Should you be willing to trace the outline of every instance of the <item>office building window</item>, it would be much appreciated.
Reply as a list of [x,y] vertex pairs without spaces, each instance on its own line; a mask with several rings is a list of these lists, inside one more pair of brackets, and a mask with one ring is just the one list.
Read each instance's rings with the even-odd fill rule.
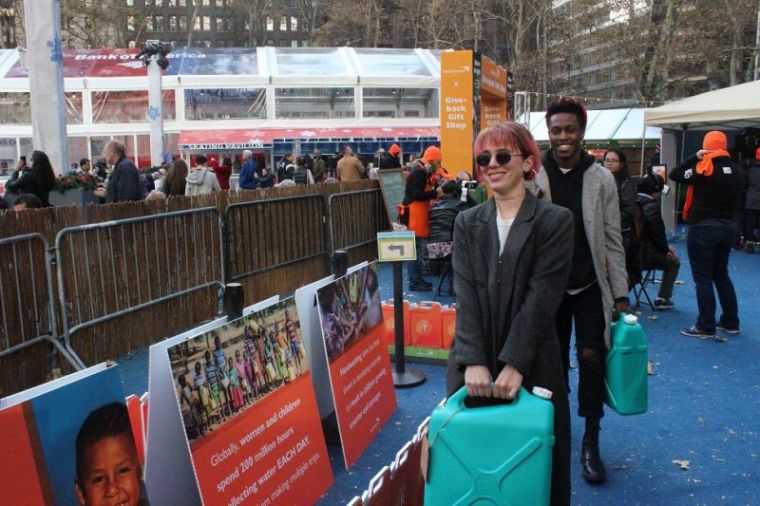
[[179,26],[180,30],[184,31],[187,30],[188,23],[187,22],[187,18],[186,16],[183,16],[179,17]]
[[170,16],[169,19],[169,30],[174,31],[178,30],[177,29],[177,17],[175,16]]
[[198,31],[201,30],[201,21],[202,21],[200,16],[196,16],[194,19],[193,30],[194,30]]
[[216,18],[215,19],[215,26],[216,31],[220,31],[220,32],[225,30],[225,19],[220,17]]
[[298,29],[298,18],[294,16],[291,16],[290,19],[290,30],[293,31],[297,31]]
[[281,16],[280,19],[280,25],[279,30],[282,31],[287,31],[287,16]]
[[274,31],[274,21],[272,17],[271,16],[267,16],[266,19],[266,29],[269,33],[270,32]]
[[164,17],[162,16],[156,16],[155,19],[155,30],[159,31],[163,31],[164,29]]
[[133,31],[136,29],[135,28],[134,24],[135,20],[134,16],[128,16],[127,19],[127,30],[129,31]]
[[210,31],[211,29],[211,20],[209,16],[203,16],[203,30],[206,31]]

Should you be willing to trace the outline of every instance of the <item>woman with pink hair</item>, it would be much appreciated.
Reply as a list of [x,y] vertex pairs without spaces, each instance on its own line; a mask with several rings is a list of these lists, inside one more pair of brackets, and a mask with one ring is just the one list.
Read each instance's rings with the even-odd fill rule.
[[456,333],[448,359],[447,390],[450,396],[464,384],[470,396],[514,399],[522,385],[529,390],[536,385],[553,391],[555,445],[553,449],[551,504],[558,505],[570,504],[570,423],[567,387],[554,320],[569,276],[573,250],[573,217],[570,211],[540,200],[526,190],[526,180],[533,180],[540,163],[539,150],[529,131],[521,125],[509,122],[496,125],[482,131],[474,143],[475,161],[493,194],[485,203],[460,213],[455,221],[453,263],[457,311]]

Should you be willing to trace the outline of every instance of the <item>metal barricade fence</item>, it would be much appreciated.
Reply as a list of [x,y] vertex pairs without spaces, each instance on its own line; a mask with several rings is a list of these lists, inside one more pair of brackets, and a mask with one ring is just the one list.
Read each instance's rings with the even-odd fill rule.
[[320,257],[326,257],[323,196],[317,194],[238,203],[230,205],[225,209],[227,276],[228,281],[239,281],[250,276]]
[[388,229],[387,218],[382,194],[380,189],[374,189],[332,194],[328,197],[327,211],[330,240],[330,251],[333,252],[337,249],[344,249],[349,250],[376,243],[376,232]]
[[0,395],[7,395],[7,391],[26,388],[45,380],[45,376],[50,372],[49,361],[50,348],[46,347],[35,352],[32,348],[39,344],[47,342],[60,352],[74,369],[80,368],[80,361],[70,355],[57,337],[57,325],[54,296],[52,269],[48,258],[49,244],[43,235],[35,233],[0,239],[0,316],[2,320],[0,327],[0,377]]
[[[215,206],[66,228],[58,232],[56,239],[56,253],[59,297],[65,347],[72,352],[76,347],[77,353],[87,365],[125,354],[164,337],[180,325],[172,325],[169,320],[193,324],[219,312],[219,297],[225,278],[222,248],[222,228],[220,212]],[[117,320],[139,311],[146,311],[142,325],[120,327]],[[89,330],[89,342],[75,347],[72,342],[73,335]],[[197,304],[167,305],[170,301],[187,297]],[[109,339],[98,338],[100,334],[109,335]]]

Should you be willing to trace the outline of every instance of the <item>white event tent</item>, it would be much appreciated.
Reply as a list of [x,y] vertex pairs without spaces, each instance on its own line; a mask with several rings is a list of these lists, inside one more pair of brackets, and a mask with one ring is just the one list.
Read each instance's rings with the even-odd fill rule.
[[[736,131],[748,128],[760,128],[760,80],[703,93],[669,103],[659,107],[645,110],[644,119],[646,125],[659,127],[663,129],[661,145],[661,162],[667,166],[668,170],[688,154],[683,152],[686,143],[685,138],[687,131],[706,131],[711,130]],[[679,198],[676,191],[662,198],[662,211],[664,220],[670,232],[675,228],[678,211],[675,206]],[[678,137],[682,138],[681,153],[677,153]]]
[[669,103],[659,107],[645,110],[645,124],[673,130],[737,130],[749,127],[760,127],[760,80],[759,80],[704,93]]

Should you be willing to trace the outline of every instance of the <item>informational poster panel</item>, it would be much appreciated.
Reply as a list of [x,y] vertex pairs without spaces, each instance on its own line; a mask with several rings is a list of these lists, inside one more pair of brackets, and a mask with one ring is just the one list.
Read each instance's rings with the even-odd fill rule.
[[348,469],[353,465],[397,407],[389,356],[383,341],[384,329],[380,295],[375,263],[364,268],[342,277],[318,290],[317,295],[325,351],[329,365],[330,384],[332,388],[345,465]]
[[[2,400],[0,413],[0,503],[11,505],[41,505],[76,506],[86,504],[127,504],[131,505],[148,504],[137,446],[133,435],[117,366],[102,364]],[[116,475],[118,480],[109,480]]]
[[295,291],[294,297],[300,320],[303,339],[307,354],[311,376],[317,400],[320,418],[325,418],[334,412],[334,404],[329,377],[328,364],[325,355],[316,297],[318,289],[334,281],[335,276],[331,275],[322,279],[300,288]]
[[[313,503],[332,485],[332,476],[309,372],[308,362],[294,300],[288,299],[222,326],[179,342],[166,351],[172,368],[169,380],[174,382],[174,404],[181,414],[182,428],[188,446],[201,499],[204,504],[274,504]],[[156,399],[151,399],[152,410],[156,407]]]
[[385,169],[378,172],[378,177],[386,208],[386,212],[388,217],[388,221],[391,226],[398,221],[398,210],[397,206],[402,204],[405,190],[405,181],[402,175],[402,169]]
[[[320,417],[324,419],[331,415],[335,410],[326,356],[323,350],[324,344],[317,303],[317,291],[335,280],[334,274],[312,283],[301,287],[295,291],[294,296],[301,325],[301,330],[308,359],[310,372],[317,400]],[[351,273],[364,268],[368,265],[366,261],[347,268],[347,273]]]

